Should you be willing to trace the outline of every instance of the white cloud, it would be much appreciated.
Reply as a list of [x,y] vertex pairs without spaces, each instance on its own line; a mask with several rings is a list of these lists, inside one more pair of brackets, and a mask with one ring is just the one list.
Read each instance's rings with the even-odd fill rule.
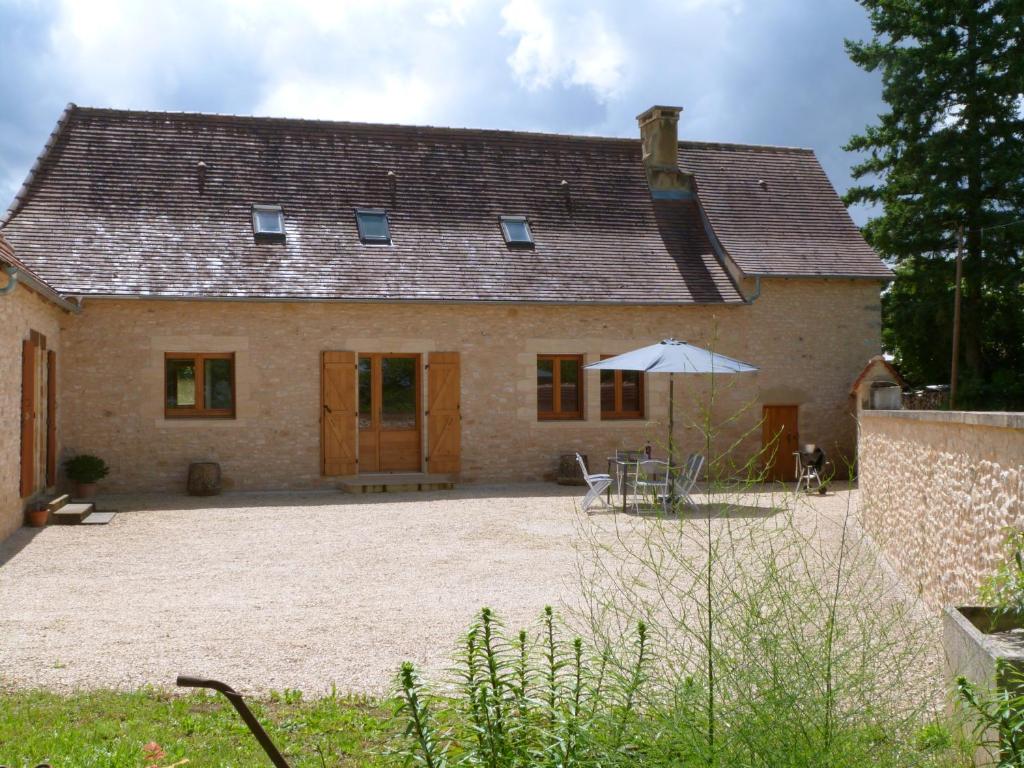
[[837,147],[879,112],[877,75],[864,75],[848,62],[842,48],[843,37],[864,37],[869,32],[863,8],[845,0],[585,0],[193,0],[51,0],[0,0],[0,50],[12,52],[8,75],[0,80],[0,102],[9,108],[0,127],[0,197],[9,198],[53,127],[53,121],[67,101],[99,106],[209,111],[636,136],[635,115],[653,103],[680,104],[685,110],[680,131],[687,138],[811,145],[820,151],[833,178],[844,179],[850,162]]
[[553,9],[538,0],[511,0],[502,9],[501,14],[505,23],[501,34],[518,38],[518,43],[508,62],[518,82],[529,90],[547,89],[557,84],[582,86],[592,89],[602,101],[616,96],[621,90],[625,80],[623,70],[627,60],[625,45],[609,26],[603,14],[596,10],[589,10],[582,15],[557,18]]
[[428,123],[438,118],[440,98],[430,84],[415,75],[388,74],[371,83],[363,84],[353,82],[339,83],[323,80],[299,78],[286,78],[274,84],[255,110],[255,114],[261,115],[392,123]]

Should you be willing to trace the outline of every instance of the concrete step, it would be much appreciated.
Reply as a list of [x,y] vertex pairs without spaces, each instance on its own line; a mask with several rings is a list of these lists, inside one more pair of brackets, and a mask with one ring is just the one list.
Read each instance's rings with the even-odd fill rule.
[[110,523],[113,519],[116,513],[112,512],[93,512],[86,516],[80,523],[84,525],[104,525]]
[[416,473],[366,473],[342,479],[337,485],[340,490],[351,493],[377,493],[449,490],[455,488],[455,478],[451,475]]
[[47,503],[47,509],[52,514],[56,512],[69,503],[71,500],[69,494],[64,494],[56,497]]
[[95,506],[91,503],[67,503],[51,513],[51,519],[57,524],[79,524],[88,516],[93,512]]

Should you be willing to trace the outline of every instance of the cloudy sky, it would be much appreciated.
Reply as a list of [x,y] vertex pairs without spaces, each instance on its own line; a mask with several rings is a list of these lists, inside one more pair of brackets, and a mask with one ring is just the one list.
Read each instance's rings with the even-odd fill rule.
[[[636,136],[635,115],[654,103],[684,106],[679,133],[682,138],[812,147],[840,192],[848,186],[852,157],[840,147],[882,110],[879,77],[854,68],[844,53],[843,38],[865,38],[870,32],[865,12],[851,0],[303,0],[0,0],[0,206],[7,207],[67,101],[82,105],[518,129],[618,136]],[[867,212],[853,210],[854,219],[862,223]]]

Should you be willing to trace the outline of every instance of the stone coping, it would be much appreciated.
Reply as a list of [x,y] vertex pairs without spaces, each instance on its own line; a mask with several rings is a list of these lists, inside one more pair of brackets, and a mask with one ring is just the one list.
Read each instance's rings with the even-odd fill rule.
[[913,410],[862,410],[860,416],[867,418],[888,418],[936,423],[960,424],[1011,429],[1024,430],[1024,412],[983,412],[961,411]]

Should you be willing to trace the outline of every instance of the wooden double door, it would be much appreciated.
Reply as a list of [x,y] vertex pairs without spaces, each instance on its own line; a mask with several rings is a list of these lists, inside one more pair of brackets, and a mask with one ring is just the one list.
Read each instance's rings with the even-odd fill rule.
[[420,355],[364,354],[358,356],[357,373],[358,401],[357,405],[359,469],[363,472],[415,472],[421,469]]
[[[324,352],[322,359],[322,470],[325,475],[345,475],[376,472],[421,472],[425,464],[428,472],[451,474],[460,468],[460,373],[458,352],[431,352],[425,367],[421,354],[384,353]],[[422,371],[427,371],[427,403],[423,402]],[[426,445],[423,439],[424,421],[426,425]]]

